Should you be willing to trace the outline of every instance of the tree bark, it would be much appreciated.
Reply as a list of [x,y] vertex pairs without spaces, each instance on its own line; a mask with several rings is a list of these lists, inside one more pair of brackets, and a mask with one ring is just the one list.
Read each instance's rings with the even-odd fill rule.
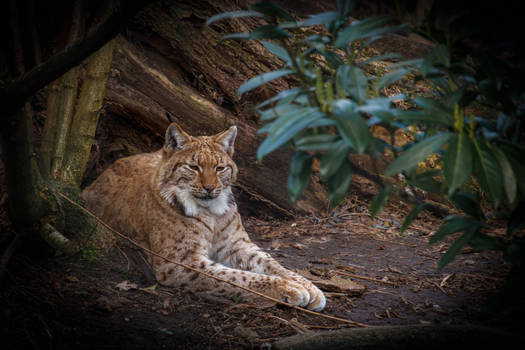
[[86,70],[76,106],[76,110],[72,120],[70,132],[68,138],[68,145],[63,164],[61,174],[62,180],[75,184],[79,189],[84,174],[87,162],[89,158],[102,105],[111,64],[115,40],[112,40],[88,58]]
[[[76,65],[57,80],[57,96],[49,96],[50,102],[48,105],[55,108],[47,111],[49,117],[50,113],[56,113],[46,120],[44,128],[44,134],[50,138],[41,140],[45,147],[46,153],[41,155],[45,163],[49,162],[49,172],[42,175],[54,179],[62,176],[63,163],[66,151],[66,147],[77,95],[79,74],[79,69]],[[75,42],[80,36],[82,29],[82,1],[78,0],[74,4],[68,38],[68,44]],[[56,98],[56,105],[52,104]]]

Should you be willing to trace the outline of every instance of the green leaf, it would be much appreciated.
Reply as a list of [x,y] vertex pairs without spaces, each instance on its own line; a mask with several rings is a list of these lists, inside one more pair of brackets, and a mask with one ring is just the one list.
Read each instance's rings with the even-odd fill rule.
[[330,66],[336,69],[342,65],[344,64],[344,62],[337,54],[332,51],[328,50],[324,50],[320,52],[326,59]]
[[353,10],[356,4],[356,0],[337,0],[337,8],[340,15],[340,17],[344,18],[350,15],[350,14]]
[[425,111],[416,111],[412,110],[404,111],[406,110],[397,109],[395,112],[395,117],[400,121],[412,123],[422,123],[426,125],[431,125],[436,124],[448,127],[452,127],[453,123],[447,115],[439,114],[435,114],[429,113]]
[[496,207],[499,205],[503,191],[502,175],[499,163],[491,149],[487,143],[474,139],[474,174],[477,179],[480,186],[483,191]]
[[[304,108],[298,105],[289,103],[289,104],[274,106],[262,111],[259,111],[260,121],[269,121],[277,118],[283,115],[288,114],[293,112],[304,111]],[[264,131],[261,129],[256,133],[261,133]],[[268,127],[272,124],[267,124]]]
[[338,171],[342,164],[347,158],[350,148],[346,144],[341,140],[335,143],[332,143],[332,147],[323,154],[320,161],[320,174],[321,180],[325,182],[337,171]]
[[316,128],[330,126],[335,126],[335,122],[331,119],[326,118],[322,118],[312,122],[309,126],[309,128]]
[[220,40],[222,41],[229,40],[249,40],[250,38],[250,34],[248,33],[231,33],[233,34],[228,34],[223,36]]
[[313,156],[305,152],[297,152],[292,159],[290,165],[290,172],[288,178],[288,183],[287,187],[290,200],[294,203],[296,202],[298,198],[304,191],[308,185],[312,171],[312,166]]
[[[377,55],[367,59],[359,62],[358,65],[360,66],[364,66],[377,61],[384,61],[392,59],[400,59],[404,57],[401,54],[397,53],[387,53],[385,54]],[[389,67],[394,69],[393,65]]]
[[330,150],[334,148],[334,142],[340,138],[336,135],[328,134],[315,134],[311,135],[302,136],[295,140],[295,145],[298,150],[305,151],[326,151]]
[[421,211],[425,209],[428,205],[428,203],[421,203],[414,207],[414,208],[406,217],[400,229],[400,232],[403,233],[417,217]]
[[448,50],[445,45],[439,45],[432,51],[426,55],[420,67],[421,73],[425,77],[434,70],[434,67],[439,66],[449,67],[451,61],[450,54]]
[[[369,114],[378,118],[382,122],[390,124],[395,121],[394,113],[396,110],[392,109],[391,106],[392,101],[390,98],[378,97],[379,98],[368,99],[365,104],[358,106],[355,110],[360,112]],[[370,127],[370,120],[369,118],[368,124]]]
[[255,17],[262,17],[264,16],[260,13],[255,11],[233,11],[229,12],[226,12],[215,15],[211,17],[206,21],[206,25],[208,26],[218,21],[225,19],[243,17],[248,17],[246,16]]
[[435,100],[428,98],[423,98],[419,97],[413,100],[417,105],[424,109],[431,119],[439,119],[439,123],[443,123],[446,121],[445,125],[452,126],[454,125],[454,112],[453,107],[448,106],[441,103]]
[[337,12],[323,12],[325,13],[321,13],[313,15],[312,15],[307,19],[299,23],[300,26],[309,26],[321,24],[325,25],[325,27],[328,27],[330,23],[331,22],[337,19],[338,15]]
[[342,65],[337,69],[336,76],[336,81],[339,80],[346,94],[351,96],[358,104],[360,104],[365,101],[367,97],[368,79],[363,71],[356,66]]
[[426,139],[414,145],[404,152],[397,158],[389,164],[385,172],[386,175],[392,175],[408,169],[415,168],[419,162],[424,160],[431,154],[437,151],[442,145],[448,141],[452,134],[447,132],[445,133],[441,133]]
[[258,27],[252,31],[249,35],[249,39],[257,40],[258,39],[285,39],[291,36],[287,31],[277,26],[271,25],[265,25]]
[[150,291],[155,291],[157,287],[157,284],[155,284],[148,287],[142,288],[139,289],[143,290]]
[[343,48],[354,40],[363,39],[371,36],[376,35],[374,30],[381,27],[387,23],[392,21],[392,17],[382,17],[371,17],[361,20],[355,20],[346,28],[341,32],[339,34],[334,42],[334,46],[338,48]]
[[351,183],[351,166],[346,158],[340,167],[330,179],[326,182],[327,188],[327,195],[332,207],[336,206],[345,198]]
[[[299,94],[301,92],[300,88],[292,88],[294,89],[285,90],[280,92],[271,98],[268,99],[263,102],[255,107],[255,108],[258,112],[260,114],[267,112],[268,110],[263,111],[260,109],[272,103],[280,101],[284,99],[288,99],[286,104],[288,104],[294,100]],[[269,118],[272,119],[274,118]]]
[[316,120],[325,116],[315,108],[303,108],[302,110],[281,116],[277,120],[270,124],[268,130],[270,134],[262,143],[258,148],[257,155],[258,160],[261,161],[264,156],[272,152],[289,141],[298,133],[307,127],[311,123]]
[[448,187],[448,196],[452,195],[469,177],[472,171],[473,165],[473,152],[472,143],[468,136],[463,133],[454,134],[449,142],[448,146],[443,157],[443,172],[446,183]]
[[471,193],[461,192],[456,192],[449,198],[455,206],[467,214],[479,220],[484,219],[484,215],[482,210],[480,204],[478,196]]
[[429,239],[429,243],[432,244],[442,240],[447,236],[454,233],[467,230],[472,227],[476,227],[476,229],[479,227],[480,223],[478,220],[461,216],[453,216],[447,220],[448,222],[439,228]]
[[386,34],[398,32],[403,31],[409,27],[405,24],[394,26],[389,26],[377,28],[370,31],[364,38],[369,38],[365,42],[360,45],[358,53],[361,54],[365,48],[369,46],[376,41],[382,38]]
[[427,171],[416,175],[409,178],[408,183],[416,187],[428,192],[437,193],[441,193],[441,188],[442,184],[433,178],[441,174],[441,170],[430,170],[432,171]]
[[388,200],[390,194],[392,190],[392,186],[388,185],[384,187],[373,197],[370,207],[370,215],[372,219],[379,213],[383,210]]
[[239,95],[256,88],[270,81],[280,78],[293,72],[293,70],[287,69],[271,71],[270,72],[264,73],[253,78],[244,83],[239,87],[237,92]]
[[444,96],[442,101],[443,105],[448,106],[455,106],[456,104],[460,107],[464,107],[463,101],[463,97],[466,95],[467,91],[467,86],[462,86],[445,96]]
[[470,242],[475,235],[480,226],[476,226],[478,227],[473,227],[469,228],[466,232],[453,242],[445,254],[443,255],[438,263],[438,270],[440,270],[454,259],[461,251],[464,246]]
[[270,52],[289,64],[291,64],[291,59],[288,53],[285,48],[279,45],[272,42],[264,41],[262,41],[263,46],[270,51]]
[[288,21],[294,21],[293,16],[283,9],[277,5],[269,1],[261,1],[251,6],[250,9],[271,17],[277,17],[282,18]]
[[408,69],[402,68],[388,73],[382,76],[379,82],[375,87],[375,88],[376,93],[380,93],[379,92],[382,88],[390,86],[390,85],[406,76],[410,71]]
[[497,147],[493,145],[492,150],[498,161],[501,168],[502,173],[503,177],[503,183],[505,191],[508,201],[511,205],[515,202],[517,194],[517,183],[516,176],[513,169],[511,164],[504,153]]
[[[523,161],[523,153],[514,147],[509,145],[499,145],[498,148],[502,150],[506,156],[507,160],[510,162],[514,172],[514,174],[525,174],[525,165]],[[518,176],[516,180],[518,188],[521,193],[525,194],[525,176]]]
[[525,215],[522,213],[525,213],[525,202],[521,201],[519,204],[513,211],[507,223],[507,233],[506,233],[509,237],[513,235],[520,230],[524,228],[525,228]]
[[[284,133],[288,132],[289,128],[295,127],[299,123],[304,120],[309,118],[311,115],[314,119],[319,118],[324,116],[324,113],[320,112],[316,107],[299,107],[300,108],[290,109],[289,112],[283,113],[280,114],[278,119],[273,122],[269,125],[268,131],[270,136],[274,138]],[[285,107],[292,105],[287,105],[283,106],[279,106],[280,110],[285,110]],[[297,107],[295,104],[294,107]]]
[[356,152],[360,154],[364,153],[372,138],[367,123],[359,113],[353,113],[346,115],[336,115],[335,123],[340,134],[350,147],[352,147]]
[[493,236],[489,236],[481,232],[477,232],[475,236],[470,240],[469,244],[472,248],[480,250],[504,250],[507,246],[503,240],[498,237]]

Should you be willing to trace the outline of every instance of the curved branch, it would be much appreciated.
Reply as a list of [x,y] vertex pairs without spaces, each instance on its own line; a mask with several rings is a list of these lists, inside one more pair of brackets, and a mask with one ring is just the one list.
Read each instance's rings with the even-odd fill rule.
[[80,246],[75,242],[66,237],[52,226],[50,223],[43,222],[41,227],[40,234],[43,239],[51,246],[56,249],[70,255],[74,254],[80,251]]

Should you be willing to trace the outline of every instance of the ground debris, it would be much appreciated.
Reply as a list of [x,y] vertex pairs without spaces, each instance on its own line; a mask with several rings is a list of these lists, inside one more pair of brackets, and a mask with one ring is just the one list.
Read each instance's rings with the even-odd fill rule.
[[115,285],[115,288],[121,291],[127,291],[133,289],[137,289],[138,287],[139,286],[135,283],[131,283],[130,281],[126,280],[125,280]]

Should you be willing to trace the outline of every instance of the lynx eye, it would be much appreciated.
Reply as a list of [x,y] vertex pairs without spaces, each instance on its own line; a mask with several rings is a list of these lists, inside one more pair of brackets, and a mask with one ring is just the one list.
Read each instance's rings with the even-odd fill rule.
[[189,167],[193,170],[195,171],[199,171],[199,167],[194,165],[190,165]]
[[218,172],[222,171],[226,168],[225,167],[219,166],[214,169]]

